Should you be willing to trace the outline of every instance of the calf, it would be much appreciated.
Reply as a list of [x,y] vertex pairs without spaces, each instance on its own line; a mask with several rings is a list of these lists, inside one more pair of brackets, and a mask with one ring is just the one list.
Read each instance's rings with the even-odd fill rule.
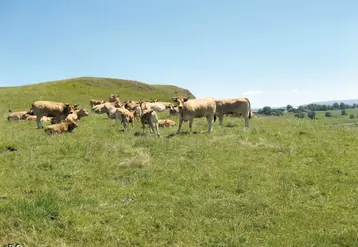
[[[130,123],[133,129],[133,122],[134,116],[133,112],[130,111],[124,108],[114,108],[114,113],[115,119],[123,124],[125,130],[128,130],[128,123]],[[110,111],[113,111],[113,109],[110,109]]]
[[84,108],[80,108],[82,109],[72,111],[66,118],[65,120],[69,120],[75,122],[73,121],[78,121],[83,117],[85,117],[89,115],[88,111]]
[[176,123],[172,120],[167,119],[163,120],[158,120],[158,126],[161,127],[172,127],[176,125]]
[[154,128],[155,128],[158,138],[160,135],[158,123],[158,118],[157,114],[154,110],[150,109],[151,110],[142,110],[141,121],[143,130],[143,134],[144,134],[145,128],[145,124],[148,124],[150,127],[150,132],[153,133],[154,133]]
[[183,123],[189,120],[189,124],[190,132],[192,131],[192,125],[194,118],[199,118],[206,117],[208,124],[208,133],[211,133],[213,128],[213,124],[216,119],[215,113],[216,111],[216,103],[214,98],[210,97],[198,99],[193,99],[189,100],[188,97],[179,96],[171,99],[178,104],[179,114],[179,124],[178,128],[177,133],[179,133]]
[[66,132],[71,132],[76,128],[78,127],[77,123],[69,121],[65,122],[57,124],[49,125],[44,128],[45,133],[48,134],[60,134]]

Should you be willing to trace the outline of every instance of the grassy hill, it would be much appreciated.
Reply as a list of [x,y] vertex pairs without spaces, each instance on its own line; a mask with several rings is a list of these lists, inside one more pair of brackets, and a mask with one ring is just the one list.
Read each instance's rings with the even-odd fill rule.
[[66,102],[77,103],[87,107],[90,98],[94,98],[107,100],[110,93],[119,93],[121,100],[132,99],[138,100],[143,99],[159,99],[163,101],[170,101],[172,97],[179,94],[194,97],[190,91],[175,86],[167,85],[151,85],[135,81],[109,78],[83,77],[70,79],[48,82],[16,87],[6,87],[0,88],[0,104],[1,110],[6,110],[11,109],[16,110],[27,109],[31,107],[31,103],[36,100],[46,100]]
[[[219,128],[217,121],[212,134],[206,134],[207,125],[205,119],[194,119],[193,130],[200,133],[173,135],[176,129],[161,129],[161,139],[151,135],[137,136],[133,134],[141,129],[141,124],[136,121],[132,130],[123,133],[123,127],[103,115],[92,114],[82,119],[78,128],[71,134],[48,136],[32,122],[16,122],[0,121],[0,245],[18,242],[23,246],[233,246],[357,246],[358,213],[357,215],[358,171],[356,149],[358,142],[358,126],[328,126],[332,122],[336,123],[350,121],[348,116],[341,116],[337,110],[330,119],[317,112],[319,120],[297,119],[291,113],[281,117],[257,117],[250,120],[250,127],[246,129],[242,120],[235,118],[224,118],[225,127]],[[106,98],[110,92],[117,92],[125,97],[135,97],[137,93],[133,84],[109,79],[99,87],[94,79],[74,79],[73,81],[34,85],[26,87],[0,89],[3,101],[15,106],[24,107],[42,92],[47,93],[56,88],[50,99],[65,100],[69,97],[82,104],[88,104],[88,97]],[[144,84],[135,84],[140,88],[139,93],[154,92],[169,98],[172,91],[160,90],[161,86],[148,87]],[[13,152],[6,150],[7,145],[17,149]],[[160,118],[168,118],[168,113],[163,111]],[[183,130],[188,130],[188,123],[184,123]],[[358,114],[352,109],[350,113]]]

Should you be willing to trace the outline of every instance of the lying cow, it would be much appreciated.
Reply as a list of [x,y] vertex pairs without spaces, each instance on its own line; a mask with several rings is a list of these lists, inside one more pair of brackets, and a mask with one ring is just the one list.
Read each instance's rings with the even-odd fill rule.
[[37,127],[39,128],[43,128],[41,121],[42,116],[53,117],[55,122],[58,123],[65,119],[70,113],[72,111],[76,109],[76,105],[74,105],[66,103],[47,101],[35,101],[32,105],[31,111],[32,110],[33,111],[37,118],[36,117]]
[[166,127],[172,127],[176,125],[175,121],[168,119],[164,119],[166,120],[158,120],[158,126],[163,128]]
[[27,120],[25,119],[32,114],[33,116],[33,112],[31,111],[26,111],[12,112],[10,109],[9,111],[10,113],[7,118],[9,122],[10,121],[12,121]]
[[[43,116],[41,119],[42,122],[51,122],[53,119],[54,118],[50,117]],[[33,121],[37,119],[38,118],[34,115],[29,115],[28,117],[27,115],[26,121]]]
[[78,127],[78,124],[74,122],[70,121],[66,121],[66,122],[55,124],[49,125],[44,128],[45,133],[48,134],[60,134],[66,132],[72,132],[74,129]]
[[150,132],[153,133],[154,133],[154,129],[156,130],[157,136],[160,136],[159,128],[158,123],[158,117],[156,112],[152,109],[142,109],[141,121],[143,130],[143,135],[145,130],[145,126],[147,123],[150,127]]
[[104,100],[90,99],[90,103],[91,109],[96,105],[102,104],[106,102]]
[[72,111],[66,118],[65,120],[69,120],[75,122],[73,121],[78,121],[83,117],[85,117],[89,115],[88,111],[84,108],[80,108],[82,109]]
[[209,97],[189,100],[188,97],[178,96],[180,97],[173,97],[172,100],[178,104],[179,114],[179,123],[177,133],[179,133],[181,128],[184,121],[189,121],[190,133],[192,130],[192,126],[194,118],[199,118],[206,117],[208,124],[208,133],[211,133],[213,129],[213,124],[216,119],[215,113],[216,111],[216,103],[213,97]]
[[223,119],[225,114],[235,115],[243,117],[245,120],[245,126],[248,127],[249,125],[249,120],[252,116],[251,111],[251,104],[248,98],[235,98],[233,99],[220,99],[216,100],[216,114],[219,118],[220,126],[224,125],[223,124]]

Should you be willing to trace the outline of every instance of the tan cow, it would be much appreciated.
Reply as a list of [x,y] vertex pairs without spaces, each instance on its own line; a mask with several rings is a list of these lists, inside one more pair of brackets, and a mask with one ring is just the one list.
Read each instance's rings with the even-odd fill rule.
[[163,112],[166,108],[167,107],[163,104],[158,102],[154,103],[147,102],[141,101],[139,104],[141,105],[141,109],[149,109],[147,110],[151,109],[155,110],[157,112]]
[[[125,130],[128,130],[128,123],[130,123],[133,129],[133,124],[134,116],[133,112],[132,112],[128,110],[123,107],[117,108],[116,107],[108,109],[111,115],[113,114],[115,117],[116,121],[121,122],[123,125]],[[114,114],[113,112],[114,110]]]
[[90,99],[90,103],[91,109],[96,105],[97,105],[105,103],[105,101],[103,100],[94,99]]
[[219,99],[215,100],[216,102],[216,114],[219,118],[220,126],[224,125],[223,124],[223,119],[225,114],[236,115],[241,115],[245,120],[245,126],[248,127],[249,125],[249,120],[252,116],[251,111],[251,104],[248,98],[236,98],[232,99]]
[[190,99],[190,101],[188,97],[178,96],[180,97],[173,97],[172,100],[178,104],[179,114],[179,123],[177,133],[179,133],[182,126],[183,122],[189,121],[190,133],[192,130],[192,126],[194,118],[199,118],[206,117],[208,124],[208,133],[211,133],[213,129],[213,124],[216,119],[215,113],[216,111],[216,104],[214,98],[210,97],[203,98],[197,99]]
[[118,94],[110,94],[109,98],[109,102],[120,102],[120,99]]
[[25,111],[13,112],[10,110],[9,111],[10,113],[7,118],[9,122],[10,121],[15,121],[22,120],[26,120],[27,117],[30,116],[29,111]]
[[43,128],[42,123],[41,125],[41,120],[42,116],[53,117],[55,122],[58,123],[65,119],[70,113],[71,111],[75,110],[77,105],[73,105],[68,103],[57,102],[47,101],[35,101],[32,105],[31,111],[32,110],[33,111],[37,118],[36,120],[38,129],[39,128]]
[[[28,115],[26,119],[26,121],[33,121],[37,119],[38,118],[34,115]],[[49,117],[43,116],[41,119],[42,122],[51,122],[53,118],[51,117]]]
[[163,128],[166,127],[172,127],[176,125],[175,121],[168,119],[164,119],[166,120],[158,120],[158,126]]
[[110,115],[109,110],[107,109],[114,107],[115,107],[115,106],[117,102],[105,102],[105,103],[98,105],[95,106],[91,109],[97,114],[107,114],[108,117],[114,119],[115,119],[115,117],[114,115]]
[[141,121],[143,130],[143,135],[145,130],[145,126],[147,123],[150,127],[150,132],[153,133],[154,133],[154,129],[156,130],[157,136],[160,136],[160,133],[158,123],[158,117],[156,112],[152,109],[142,109]]
[[66,121],[66,122],[55,124],[49,125],[44,128],[45,133],[48,134],[60,134],[66,132],[72,132],[74,129],[78,127],[78,124],[74,122],[70,121]]
[[75,122],[73,121],[78,121],[83,117],[85,117],[89,115],[88,111],[84,108],[80,108],[82,109],[72,111],[66,118],[65,120],[69,120]]

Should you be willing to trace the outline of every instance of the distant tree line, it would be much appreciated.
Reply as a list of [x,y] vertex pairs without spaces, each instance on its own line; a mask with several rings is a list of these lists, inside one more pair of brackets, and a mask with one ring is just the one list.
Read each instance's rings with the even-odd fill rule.
[[[315,113],[311,113],[317,111],[342,110],[342,115],[346,115],[345,109],[347,109],[358,108],[358,106],[355,102],[353,105],[344,104],[342,101],[340,104],[336,102],[332,105],[308,104],[309,105],[296,107],[295,109],[292,105],[287,105],[286,108],[282,108],[274,109],[268,106],[266,106],[258,110],[257,113],[261,115],[272,116],[282,116],[285,111],[293,113],[295,113],[295,116],[299,118],[303,118],[306,112],[309,118],[314,119],[315,119]],[[331,113],[330,113],[325,115],[328,116],[326,117],[331,116]]]

